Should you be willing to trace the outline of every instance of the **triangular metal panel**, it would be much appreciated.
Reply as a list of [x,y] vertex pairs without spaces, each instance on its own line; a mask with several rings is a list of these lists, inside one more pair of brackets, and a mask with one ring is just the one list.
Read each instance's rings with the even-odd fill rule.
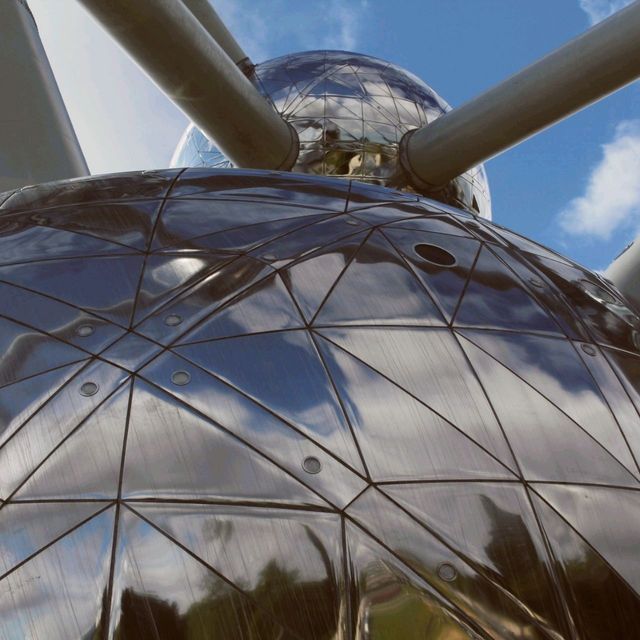
[[41,464],[13,496],[14,500],[83,499],[114,499],[118,497],[119,481],[130,396],[131,383],[124,384],[109,398]]
[[188,408],[182,402],[139,379],[135,384],[129,422],[126,455],[124,460],[122,494],[127,499],[232,501],[276,503],[327,507],[326,502],[274,463],[236,438]]
[[[333,441],[325,440],[325,449],[291,425],[284,422],[252,400],[227,384],[186,360],[170,352],[157,357],[138,374],[175,396],[260,452],[332,504],[342,507],[349,502],[366,487],[366,481],[333,456]],[[338,433],[336,437],[339,442],[342,434]],[[311,472],[305,469],[305,460]]]
[[336,455],[356,469],[361,469],[361,462],[349,428],[334,391],[315,346],[306,331],[297,330],[245,336],[176,347],[178,353],[227,382],[286,420],[296,425],[301,431],[328,448]]
[[623,465],[597,441],[564,414],[551,402],[524,382],[503,365],[467,340],[461,339],[464,349],[479,377],[498,416],[525,477],[530,480],[599,483],[640,487],[639,483]]
[[105,606],[108,588],[111,543],[114,526],[114,508],[112,507],[89,521],[31,559],[0,581],[0,638],[26,638],[60,640],[68,638],[86,638],[99,637],[104,632]]
[[322,306],[315,320],[316,325],[419,325],[430,326],[445,325],[444,319],[424,288],[387,240],[375,230],[358,251]]
[[374,370],[322,338],[318,343],[349,418],[372,479],[377,482],[390,481],[499,478],[504,479],[516,479],[512,473],[465,434]]
[[321,329],[320,333],[382,374],[459,428],[509,468],[516,469],[508,444],[485,394],[458,343],[449,330],[432,328],[424,329],[375,328],[364,329],[348,328]]
[[179,344],[202,341],[220,338],[287,329],[304,328],[303,321],[295,305],[280,276],[276,274],[251,287],[220,310],[216,312],[179,340]]
[[341,601],[345,594],[341,523],[339,515],[333,514],[271,508],[189,505],[159,506],[161,505],[137,505],[136,510],[210,566],[233,585],[241,588],[265,611],[300,638],[323,640],[340,634]]

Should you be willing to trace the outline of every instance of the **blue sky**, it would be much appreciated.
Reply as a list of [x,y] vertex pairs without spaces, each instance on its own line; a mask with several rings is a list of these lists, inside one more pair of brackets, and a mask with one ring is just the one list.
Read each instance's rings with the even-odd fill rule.
[[[416,73],[455,107],[571,39],[628,2],[622,0],[363,0],[304,3],[287,0],[218,0],[213,4],[255,62],[300,49],[343,48],[385,58]],[[495,221],[552,247],[594,269],[602,269],[640,230],[640,83],[634,84],[487,162]],[[92,172],[97,173],[166,166],[187,121],[74,0],[29,0],[47,51]]]

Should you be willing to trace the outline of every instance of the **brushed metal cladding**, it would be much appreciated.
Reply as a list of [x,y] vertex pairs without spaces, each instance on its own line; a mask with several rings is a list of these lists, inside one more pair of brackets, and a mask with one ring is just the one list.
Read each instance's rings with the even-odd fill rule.
[[587,639],[636,638],[640,627],[640,471],[640,320],[602,277],[514,233],[433,200],[360,182],[274,172],[203,169],[171,169],[45,184],[0,196],[0,636],[3,640],[88,638],[193,640],[214,639]]
[[[400,67],[379,59],[356,53],[323,50],[290,54],[258,64],[248,77],[298,134],[300,150],[292,171],[311,174],[338,176],[410,191],[415,191],[398,158],[399,142],[405,133],[430,123],[450,110],[449,105],[419,78]],[[491,200],[486,174],[482,164],[470,169],[441,188],[426,195],[477,213],[486,218],[491,218]],[[174,154],[172,165],[176,167],[192,166],[229,167],[234,166],[196,126],[191,125],[187,129]]]

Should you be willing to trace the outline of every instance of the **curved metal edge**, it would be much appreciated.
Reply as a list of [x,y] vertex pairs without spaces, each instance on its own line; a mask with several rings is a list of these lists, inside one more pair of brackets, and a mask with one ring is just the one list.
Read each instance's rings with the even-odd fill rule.
[[290,123],[285,121],[289,130],[291,141],[288,154],[276,169],[282,171],[290,171],[295,164],[298,158],[300,150],[300,145],[298,133]]
[[434,185],[426,182],[420,178],[416,171],[412,167],[410,158],[411,157],[408,149],[410,138],[420,129],[416,128],[405,133],[400,140],[398,154],[400,165],[406,174],[410,182],[416,188],[425,191],[436,191],[446,185]]

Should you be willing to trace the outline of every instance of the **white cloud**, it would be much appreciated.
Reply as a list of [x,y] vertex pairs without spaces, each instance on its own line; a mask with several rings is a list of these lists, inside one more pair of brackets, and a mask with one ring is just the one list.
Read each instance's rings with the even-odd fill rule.
[[355,3],[351,6],[346,6],[338,0],[333,0],[328,5],[328,10],[325,14],[325,23],[327,27],[327,34],[324,38],[322,48],[352,50],[357,48],[360,31],[360,27],[364,20],[367,3],[365,2]]
[[621,122],[616,128],[614,140],[602,146],[603,156],[599,163],[594,167],[588,180],[584,195],[573,199],[559,215],[559,223],[563,230],[570,234],[596,237],[602,239],[609,239],[614,231],[619,228],[635,228],[640,226],[640,119]]
[[284,53],[317,49],[340,49],[353,50],[358,48],[366,25],[367,15],[369,9],[368,0],[358,0],[347,5],[341,0],[331,0],[321,3],[298,4],[294,12],[288,0],[272,0],[268,5],[268,11],[260,11],[252,0],[217,0],[214,6],[238,41],[241,46],[256,63]]
[[634,0],[579,0],[580,7],[587,15],[592,26],[593,25],[603,20],[631,3]]

